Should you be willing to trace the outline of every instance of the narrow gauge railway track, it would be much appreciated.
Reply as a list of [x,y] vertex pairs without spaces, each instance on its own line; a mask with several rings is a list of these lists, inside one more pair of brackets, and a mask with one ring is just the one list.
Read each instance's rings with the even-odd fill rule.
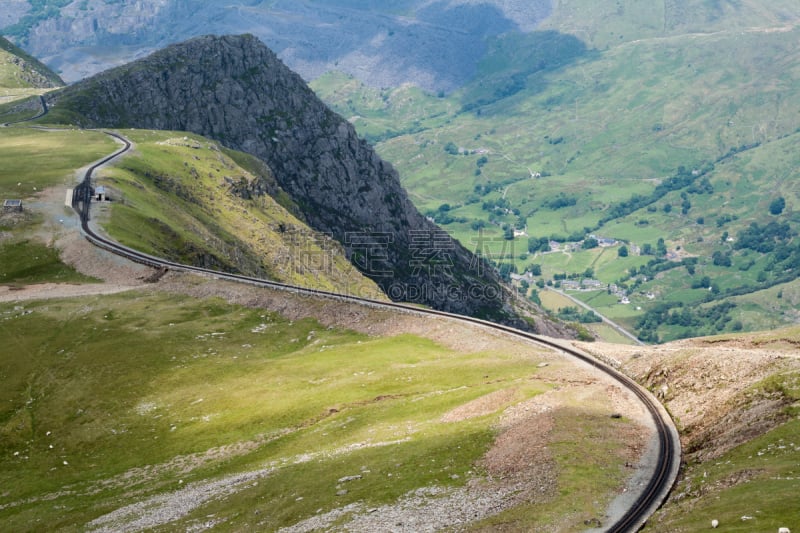
[[46,115],[49,111],[47,103],[45,97],[40,95],[39,98],[40,104],[42,108],[35,116],[29,118],[8,122],[2,124],[3,127],[7,127],[16,124],[32,121],[42,117]]
[[340,294],[328,291],[305,288],[273,281],[186,265],[149,255],[119,244],[95,233],[88,224],[92,193],[91,180],[95,170],[130,150],[131,144],[124,136],[111,132],[104,132],[123,143],[124,147],[88,168],[81,183],[73,191],[72,205],[80,217],[82,232],[92,244],[129,260],[155,268],[198,274],[218,279],[275,289],[301,295],[324,298],[419,315],[443,317],[503,332],[559,351],[592,366],[605,373],[629,390],[633,392],[646,408],[653,421],[659,442],[658,458],[653,477],[628,511],[605,531],[613,533],[637,532],[667,497],[676,479],[680,461],[680,445],[672,421],[654,397],[628,376],[590,356],[574,349],[563,346],[551,339],[506,326],[471,317],[436,310],[424,309],[401,303],[387,302]]

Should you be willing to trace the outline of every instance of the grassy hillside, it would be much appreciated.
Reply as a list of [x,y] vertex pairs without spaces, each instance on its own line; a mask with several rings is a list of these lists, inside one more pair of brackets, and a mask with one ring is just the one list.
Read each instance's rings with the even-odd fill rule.
[[[570,388],[557,377],[569,367],[534,347],[515,345],[471,331],[476,348],[459,348],[405,332],[399,321],[368,315],[373,328],[392,323],[395,333],[376,337],[322,324],[311,318],[289,320],[271,311],[175,294],[134,292],[119,296],[0,305],[0,335],[13,350],[2,350],[3,383],[0,414],[0,478],[5,489],[0,495],[0,523],[4,530],[77,529],[98,527],[119,528],[136,520],[146,527],[193,527],[210,519],[225,530],[274,529],[335,511],[342,519],[425,492],[427,504],[464,489],[467,483],[485,486],[488,494],[505,487],[499,480],[518,469],[512,447],[501,477],[498,464],[479,461],[513,419],[500,415],[507,409],[557,388],[566,402],[550,412],[554,426],[519,427],[535,440],[546,434],[550,451],[531,451],[527,462],[553,464],[559,490],[523,496],[528,512],[505,515],[504,524],[556,523],[565,531],[600,513],[623,479],[631,420],[608,420],[611,408],[605,386]],[[595,453],[587,453],[574,432],[593,435]],[[135,502],[150,502],[126,512],[108,513]],[[297,306],[283,294],[283,308]],[[580,399],[594,394],[590,408]]]
[[224,151],[215,143],[199,137],[173,132],[124,131],[136,145],[135,152],[99,173],[97,183],[107,187],[113,200],[109,212],[98,211],[99,219],[112,237],[136,249],[182,262],[228,271],[242,272],[308,287],[380,298],[382,293],[374,284],[359,274],[346,259],[340,246],[328,236],[314,232],[268,194],[272,193],[290,209],[294,209],[285,194],[281,193],[269,169],[247,155]]
[[[315,288],[381,298],[378,288],[354,270],[337,244],[325,235],[315,233],[286,209],[297,212],[288,197],[279,190],[268,168],[245,154],[222,151],[215,143],[178,133],[127,132],[136,144],[136,152],[114,167],[97,172],[98,183],[107,186],[113,202],[93,206],[92,217],[105,226],[112,237],[145,252],[222,270],[243,272]],[[38,204],[43,191],[56,187],[71,188],[78,182],[75,170],[116,150],[119,146],[102,132],[74,130],[47,131],[18,127],[0,129],[0,198],[22,198],[25,209],[21,215],[0,215],[0,247],[4,252],[0,265],[0,282],[18,284],[46,281],[86,280],[58,261],[52,236],[44,228],[53,216],[75,220],[70,208],[51,209]],[[60,201],[64,193],[53,194]]]
[[45,65],[16,46],[12,43],[0,36],[0,89],[49,88],[63,86],[63,81]]
[[[59,221],[73,217],[71,209],[58,205],[45,208],[42,204],[53,200],[43,198],[44,191],[55,188],[65,191],[76,183],[75,170],[114,151],[115,143],[101,133],[72,130],[46,131],[23,128],[0,128],[0,202],[5,199],[22,199],[24,213],[0,213],[0,284],[16,286],[49,281],[74,282],[97,281],[81,275],[58,259],[58,251],[52,246],[57,237],[52,228],[64,229]],[[60,192],[54,196],[63,204],[64,193]]]
[[[314,83],[316,90],[377,144],[380,153],[397,166],[414,202],[470,248],[484,247],[483,254],[520,272],[538,264],[544,273],[533,281],[560,284],[563,277],[617,284],[633,305],[618,305],[619,297],[599,302],[600,309],[650,341],[764,327],[773,302],[716,311],[710,308],[745,294],[756,294],[780,284],[793,283],[800,271],[792,258],[797,236],[795,169],[800,94],[800,65],[794,52],[800,44],[800,32],[788,24],[793,18],[790,4],[765,7],[747,2],[670,4],[667,20],[657,7],[622,2],[614,9],[576,2],[560,3],[548,25],[564,33],[509,35],[494,41],[474,83],[450,95],[426,95],[403,89],[375,91],[331,75]],[[680,303],[707,303],[707,310],[672,325],[668,314]],[[736,243],[747,240],[752,222],[759,224],[752,232],[777,243],[777,250],[756,250]],[[589,235],[621,241],[607,250],[583,246]],[[551,239],[574,244],[574,249],[546,255]],[[789,323],[795,319],[789,306],[782,306],[775,323]],[[789,224],[784,236],[772,238],[768,223]],[[775,215],[769,211],[774,200],[785,206]],[[594,299],[598,294],[580,294],[581,299]],[[627,256],[617,253],[625,243]]]

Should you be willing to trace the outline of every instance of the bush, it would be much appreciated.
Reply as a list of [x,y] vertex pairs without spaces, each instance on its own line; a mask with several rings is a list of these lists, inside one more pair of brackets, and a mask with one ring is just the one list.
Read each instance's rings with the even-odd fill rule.
[[783,211],[785,207],[785,199],[782,197],[778,197],[771,202],[769,206],[769,210],[772,215],[780,215]]

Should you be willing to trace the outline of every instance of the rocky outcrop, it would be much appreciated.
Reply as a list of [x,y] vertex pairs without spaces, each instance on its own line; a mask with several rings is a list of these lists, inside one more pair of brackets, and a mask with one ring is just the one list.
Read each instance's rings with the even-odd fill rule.
[[247,36],[206,36],[167,48],[149,57],[83,81],[47,97],[55,108],[66,107],[82,116],[84,125],[192,131],[215,139],[229,147],[255,155],[268,164],[279,184],[291,197],[314,229],[330,234],[343,244],[351,261],[395,300],[411,301],[450,311],[506,321],[514,321],[506,290],[492,269],[421,215],[410,202],[392,166],[379,158],[348,122],[327,108],[295,73],[291,71],[256,37]]

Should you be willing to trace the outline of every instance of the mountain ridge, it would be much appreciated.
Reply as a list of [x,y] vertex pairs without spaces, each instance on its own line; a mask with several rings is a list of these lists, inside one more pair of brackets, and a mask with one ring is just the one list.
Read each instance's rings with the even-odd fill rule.
[[[237,36],[203,36],[165,49],[148,57],[47,95],[55,116],[65,113],[82,126],[127,127],[194,132],[217,140],[227,147],[253,154],[268,164],[279,183],[301,209],[312,228],[329,233],[344,246],[351,261],[395,300],[410,301],[449,311],[506,321],[529,328],[510,308],[511,296],[493,269],[420,214],[410,202],[393,167],[380,159],[368,144],[359,138],[352,126],[324,105],[295,73],[291,72],[265,45],[251,35]],[[537,319],[537,327],[563,335],[559,328]]]

